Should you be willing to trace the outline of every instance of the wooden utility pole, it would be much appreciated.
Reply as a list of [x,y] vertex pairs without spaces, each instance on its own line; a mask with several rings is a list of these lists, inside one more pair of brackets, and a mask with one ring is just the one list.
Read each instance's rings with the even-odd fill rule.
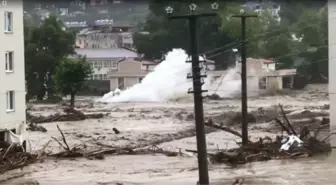
[[[198,19],[202,17],[208,17],[217,16],[217,13],[209,13],[195,14],[194,11],[196,8],[196,4],[190,4],[191,14],[178,16],[173,16],[169,15],[169,19],[184,19],[188,20],[189,26],[190,44],[190,48],[188,53],[191,57],[191,61],[186,62],[191,62],[192,66],[192,75],[188,75],[187,78],[193,79],[193,90],[189,90],[188,93],[194,93],[194,109],[196,130],[197,148],[198,157],[199,175],[198,185],[209,185],[208,165],[206,141],[204,125],[204,121],[203,98],[202,93],[207,91],[202,89],[203,82],[202,78],[207,76],[202,74],[201,75],[201,70],[199,56],[197,39],[196,24]],[[218,9],[218,3],[211,5],[213,9]],[[172,8],[168,7],[171,9],[166,9],[167,13],[172,14]]]
[[248,143],[248,120],[247,99],[247,86],[246,57],[246,19],[249,18],[255,18],[258,16],[256,15],[246,15],[243,10],[241,10],[241,14],[232,16],[232,17],[236,17],[241,19],[241,38],[242,42],[241,49],[241,91],[242,119],[242,143],[245,147]]

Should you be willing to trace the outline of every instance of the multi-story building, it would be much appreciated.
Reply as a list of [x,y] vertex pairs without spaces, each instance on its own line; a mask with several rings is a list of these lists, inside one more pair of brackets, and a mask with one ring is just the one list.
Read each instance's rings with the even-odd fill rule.
[[131,27],[127,26],[114,26],[112,21],[110,24],[103,24],[99,25],[100,22],[107,22],[110,20],[102,20],[95,24],[99,24],[86,29],[83,29],[78,35],[77,33],[76,42],[77,47],[82,48],[119,48],[123,47],[130,48],[134,49],[133,38],[132,32],[130,30]]
[[0,77],[0,132],[1,130],[0,140],[6,140],[5,138],[10,137],[4,132],[9,130],[13,132],[19,133],[18,126],[25,126],[26,117],[25,92],[24,47],[23,6],[22,0],[17,0],[13,1],[9,0],[0,0]]

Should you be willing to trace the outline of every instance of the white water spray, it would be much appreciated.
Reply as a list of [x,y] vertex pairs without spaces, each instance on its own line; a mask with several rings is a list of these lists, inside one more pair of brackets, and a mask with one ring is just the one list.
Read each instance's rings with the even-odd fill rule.
[[[184,50],[180,49],[174,49],[166,55],[166,59],[157,66],[155,67],[154,71],[150,73],[143,79],[141,83],[137,84],[130,88],[123,91],[118,95],[113,96],[113,92],[105,94],[100,101],[109,103],[116,102],[155,102],[168,101],[172,99],[176,99],[187,96],[188,89],[192,87],[192,83],[191,80],[186,78],[187,74],[191,72],[191,63],[186,63],[188,56]],[[232,68],[228,73],[211,83],[211,73],[204,81],[205,83],[202,89],[207,89],[210,91],[206,94],[210,95],[215,93],[222,97],[231,97],[239,92],[241,85],[239,74]]]

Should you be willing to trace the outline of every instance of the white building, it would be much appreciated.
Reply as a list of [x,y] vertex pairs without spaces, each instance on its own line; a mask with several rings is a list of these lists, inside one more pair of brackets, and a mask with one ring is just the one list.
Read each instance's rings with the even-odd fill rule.
[[[336,40],[336,1],[329,0],[328,3],[328,19],[329,39],[328,37],[329,43],[329,90],[330,112],[330,128],[331,132],[335,132],[336,128],[336,124],[333,122],[336,118],[336,93],[335,95],[336,89],[336,72],[335,74],[336,66],[336,44],[335,46]],[[332,146],[336,146],[336,137],[332,136],[331,137],[331,144]]]
[[25,89],[24,51],[24,41],[23,18],[23,5],[22,0],[17,0],[13,1],[9,0],[0,0],[0,73],[0,140],[5,140],[10,136],[4,131],[10,130],[14,133],[20,133],[21,129],[18,130],[19,126],[24,127],[26,119]]

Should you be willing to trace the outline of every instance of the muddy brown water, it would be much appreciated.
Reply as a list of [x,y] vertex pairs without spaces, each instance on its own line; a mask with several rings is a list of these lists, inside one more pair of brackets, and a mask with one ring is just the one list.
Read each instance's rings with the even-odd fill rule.
[[[16,170],[7,176],[18,176],[16,178],[1,184],[22,185],[26,184],[55,185],[67,184],[72,185],[114,185],[119,183],[125,185],[195,185],[198,178],[197,157],[169,157],[158,155],[139,155],[137,156],[108,156],[103,161],[82,159],[68,160],[47,160],[43,163],[32,165],[21,170]],[[141,114],[145,110],[162,116],[167,111],[174,113],[184,110],[193,111],[193,104],[189,102],[183,103],[182,102],[158,104],[150,103],[108,105],[95,105],[96,109],[106,109],[113,112],[111,117],[99,120],[87,120],[78,122],[50,123],[43,125],[48,129],[48,133],[28,133],[34,149],[38,149],[49,140],[51,136],[59,136],[56,126],[57,123],[64,131],[70,145],[86,142],[91,138],[78,138],[77,134],[90,135],[96,139],[105,136],[101,140],[109,144],[120,145],[130,142],[139,142],[140,139],[151,140],[159,138],[163,133],[171,134],[189,127],[191,123],[186,123],[175,118],[164,117],[160,119],[149,118],[148,112],[145,118],[130,117],[129,114]],[[332,185],[336,184],[336,150],[329,156],[318,157],[307,159],[272,161],[247,164],[234,168],[223,165],[209,165],[209,173],[212,185],[231,185],[235,179],[241,177],[246,178],[244,185]],[[311,100],[311,95],[307,95],[308,98],[294,97],[266,97],[253,100],[249,100],[249,108],[255,110],[261,107],[269,107],[283,103],[286,110],[314,106],[320,107],[328,103],[328,99]],[[215,115],[229,110],[240,110],[240,100],[228,100],[220,102],[209,102],[204,104],[205,112],[211,115]],[[207,134],[207,142],[208,148],[224,148],[234,143],[234,137],[223,132]],[[193,149],[196,145],[196,138],[189,138],[162,144],[161,146]],[[129,139],[125,141],[110,133],[113,126],[123,131],[122,136]],[[41,114],[54,113],[55,109],[52,104],[49,109],[38,110],[46,105],[34,108]],[[58,145],[54,143],[48,149],[56,150]],[[255,133],[256,136],[264,136],[265,133]],[[91,112],[92,108],[88,108],[87,112]],[[0,178],[6,179],[3,174]]]
[[[112,185],[120,183],[127,185],[135,184],[152,185],[158,184],[163,185],[195,185],[197,180],[198,173],[196,159],[192,158],[166,157],[164,156],[119,156],[109,157],[103,161],[89,161],[84,159],[69,161],[50,161],[28,167],[31,172],[24,176],[4,183],[16,185],[31,184],[50,185],[72,184],[89,185]],[[312,185],[332,185],[336,184],[336,178],[335,174],[336,168],[336,150],[328,156],[322,156],[309,159],[273,161],[253,163],[244,165],[234,168],[223,165],[209,165],[209,172],[212,185],[231,185],[235,178],[243,177],[246,185]]]

